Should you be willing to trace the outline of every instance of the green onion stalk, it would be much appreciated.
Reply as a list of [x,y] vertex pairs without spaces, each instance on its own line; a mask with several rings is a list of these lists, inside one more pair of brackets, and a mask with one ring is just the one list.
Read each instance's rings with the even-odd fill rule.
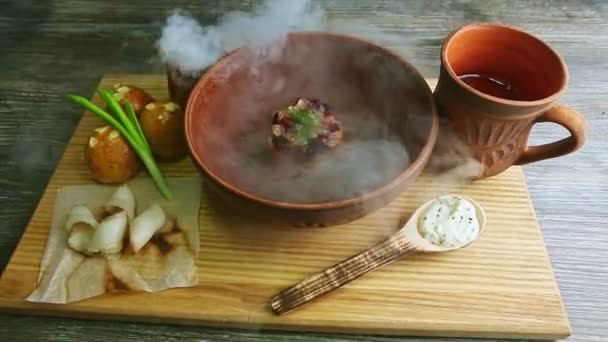
[[160,169],[155,161],[150,148],[137,119],[132,105],[129,101],[125,100],[126,113],[110,91],[102,89],[98,91],[101,98],[106,104],[113,115],[111,115],[84,97],[77,95],[67,95],[71,100],[100,117],[107,122],[119,132],[123,136],[138,155],[146,167],[160,192],[167,200],[172,200],[173,195]]

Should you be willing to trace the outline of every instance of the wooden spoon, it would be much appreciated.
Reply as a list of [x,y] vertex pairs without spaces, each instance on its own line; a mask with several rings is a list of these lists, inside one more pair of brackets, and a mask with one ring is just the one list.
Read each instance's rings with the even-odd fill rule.
[[479,237],[486,224],[486,216],[482,207],[476,202],[469,198],[459,195],[447,195],[458,197],[470,201],[475,208],[480,227],[479,232],[475,238],[465,244],[453,247],[444,247],[433,244],[420,235],[418,228],[419,218],[437,199],[427,202],[418,208],[400,230],[383,242],[369,249],[343,261],[292,286],[272,297],[271,302],[271,308],[276,315],[283,315],[320,296],[340,287],[365,274],[390,263],[404,256],[417,252],[430,253],[451,251],[465,247]]

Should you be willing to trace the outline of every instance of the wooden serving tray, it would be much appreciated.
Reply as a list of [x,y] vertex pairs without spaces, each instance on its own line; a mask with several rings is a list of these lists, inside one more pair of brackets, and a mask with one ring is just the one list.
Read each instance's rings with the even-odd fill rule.
[[[198,262],[200,284],[193,288],[177,289],[156,293],[125,293],[109,294],[67,305],[29,303],[24,300],[36,286],[39,264],[45,246],[57,189],[65,186],[92,182],[83,161],[83,151],[88,135],[103,121],[85,112],[37,208],[0,280],[0,309],[7,312],[88,318],[274,329],[373,334],[556,339],[569,336],[570,330],[521,168],[515,167],[496,177],[465,186],[440,184],[424,173],[401,196],[388,206],[362,219],[343,226],[312,229],[265,226],[263,222],[249,221],[226,209],[204,189],[200,213],[201,246]],[[414,208],[430,198],[449,192],[458,192],[475,198],[487,211],[488,223],[481,239],[465,249],[441,255],[414,255],[372,273],[286,316],[273,316],[268,305],[270,297],[280,290],[349,256],[379,242],[392,233]],[[166,98],[166,78],[161,75],[112,75],[103,78],[99,87],[108,87],[119,82],[141,86],[159,99]],[[198,174],[190,160],[163,166],[166,175],[175,177]]]

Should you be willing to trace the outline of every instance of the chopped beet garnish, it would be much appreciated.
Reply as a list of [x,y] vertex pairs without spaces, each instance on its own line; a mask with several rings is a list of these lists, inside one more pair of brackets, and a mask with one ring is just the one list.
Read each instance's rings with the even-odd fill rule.
[[275,148],[281,148],[294,147],[306,153],[312,153],[322,147],[331,148],[336,146],[341,142],[342,138],[341,126],[335,118],[328,110],[329,106],[321,102],[317,99],[311,99],[299,98],[291,105],[287,109],[276,112],[273,117],[273,126],[272,130],[273,136],[272,143]]
[[287,129],[291,128],[294,124],[293,120],[291,118],[287,117],[284,117],[279,120],[279,124],[286,128]]

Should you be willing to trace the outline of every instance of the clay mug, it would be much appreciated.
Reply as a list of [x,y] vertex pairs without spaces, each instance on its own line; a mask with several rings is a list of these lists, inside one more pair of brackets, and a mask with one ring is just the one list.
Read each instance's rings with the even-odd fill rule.
[[[206,67],[198,72],[183,72],[176,64],[166,63],[167,84],[170,100],[176,103],[185,109],[191,93],[193,89],[201,78],[208,70],[210,66]],[[229,52],[224,51],[223,55],[220,59],[227,56]]]
[[169,96],[172,102],[179,104],[181,108],[185,108],[191,92],[194,87],[199,80],[201,76],[206,70],[206,69],[199,73],[192,73],[190,74],[181,72],[178,67],[168,64],[167,67],[167,81]]
[[[512,165],[519,165],[561,156],[574,152],[585,143],[587,127],[583,115],[568,107],[555,103],[566,87],[569,73],[562,58],[551,48],[539,39],[519,29],[503,25],[484,23],[466,25],[455,31],[446,38],[442,46],[440,76],[434,93],[440,114],[450,125],[453,131],[469,148],[473,156],[485,166],[477,178],[489,177],[500,173]],[[527,146],[528,138],[533,125],[538,122],[552,122],[563,126],[570,132],[570,136],[559,141],[537,146]]]

